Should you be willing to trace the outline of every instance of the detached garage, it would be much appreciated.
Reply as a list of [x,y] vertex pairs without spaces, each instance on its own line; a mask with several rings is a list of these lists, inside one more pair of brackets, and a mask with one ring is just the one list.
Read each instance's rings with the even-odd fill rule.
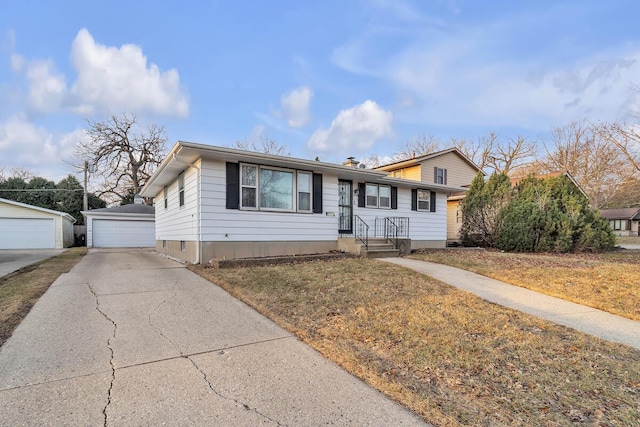
[[0,249],[60,249],[72,246],[74,240],[73,225],[76,221],[73,217],[66,213],[38,207],[6,199],[0,198]]
[[142,247],[155,247],[156,243],[155,234],[155,207],[142,204],[130,204],[116,207],[83,211],[87,231],[86,240],[88,247],[103,248]]

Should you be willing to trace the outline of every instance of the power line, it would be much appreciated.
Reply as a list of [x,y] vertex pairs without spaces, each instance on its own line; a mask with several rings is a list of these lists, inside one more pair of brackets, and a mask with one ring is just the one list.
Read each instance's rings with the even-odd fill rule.
[[5,192],[40,192],[59,191],[65,191],[80,192],[85,191],[81,188],[77,189],[0,189],[0,193]]

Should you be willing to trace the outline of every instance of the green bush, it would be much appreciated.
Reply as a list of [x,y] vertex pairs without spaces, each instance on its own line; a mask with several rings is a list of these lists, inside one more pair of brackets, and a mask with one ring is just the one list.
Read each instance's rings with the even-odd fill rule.
[[[526,178],[513,188],[509,185],[508,196],[503,189],[506,176],[491,176],[485,185],[474,182],[467,196],[463,202],[463,221],[462,234],[464,243],[473,243],[488,247],[492,247],[507,251],[526,252],[552,252],[597,251],[611,249],[615,243],[615,238],[607,222],[594,210],[590,208],[588,200],[567,176],[542,179],[531,177]],[[478,227],[476,220],[480,218],[486,218],[487,205],[493,206],[495,217],[491,223],[493,227]],[[478,233],[481,229],[485,234]]]

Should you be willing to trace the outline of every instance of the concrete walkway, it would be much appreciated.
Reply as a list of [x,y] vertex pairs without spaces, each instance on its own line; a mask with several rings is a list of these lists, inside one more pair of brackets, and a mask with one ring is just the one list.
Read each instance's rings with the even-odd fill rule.
[[0,351],[0,425],[125,425],[300,426],[337,425],[426,425],[419,417],[387,398],[327,360],[278,326],[215,286],[176,263],[144,250],[92,250],[70,272],[61,276],[41,298]]
[[450,285],[473,293],[488,301],[542,318],[577,330],[585,333],[640,349],[640,322],[635,321],[592,308],[584,306],[508,284],[468,271],[440,264],[405,258],[386,258],[380,260],[403,266],[432,277]]
[[8,250],[0,250],[0,277],[7,275],[19,269],[58,255],[64,252],[67,249],[26,249],[16,250],[14,249]]

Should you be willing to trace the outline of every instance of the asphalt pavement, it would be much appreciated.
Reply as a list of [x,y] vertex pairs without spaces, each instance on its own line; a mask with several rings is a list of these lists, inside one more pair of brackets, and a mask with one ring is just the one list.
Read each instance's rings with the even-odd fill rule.
[[93,249],[68,273],[61,275],[42,297],[0,350],[0,425],[78,425],[125,426],[148,425],[267,426],[370,425],[381,426],[426,425],[418,416],[392,401],[334,364],[281,328],[222,290],[176,263],[146,250],[97,250]]
[[8,250],[0,250],[0,278],[29,265],[55,256],[65,251],[64,249],[24,249],[18,250],[14,249]]
[[488,301],[545,319],[561,325],[567,326],[585,333],[640,349],[640,322],[611,314],[606,312],[535,292],[527,289],[512,285],[464,270],[436,263],[406,258],[386,258],[380,260],[403,266],[432,277],[450,285],[473,293]]

